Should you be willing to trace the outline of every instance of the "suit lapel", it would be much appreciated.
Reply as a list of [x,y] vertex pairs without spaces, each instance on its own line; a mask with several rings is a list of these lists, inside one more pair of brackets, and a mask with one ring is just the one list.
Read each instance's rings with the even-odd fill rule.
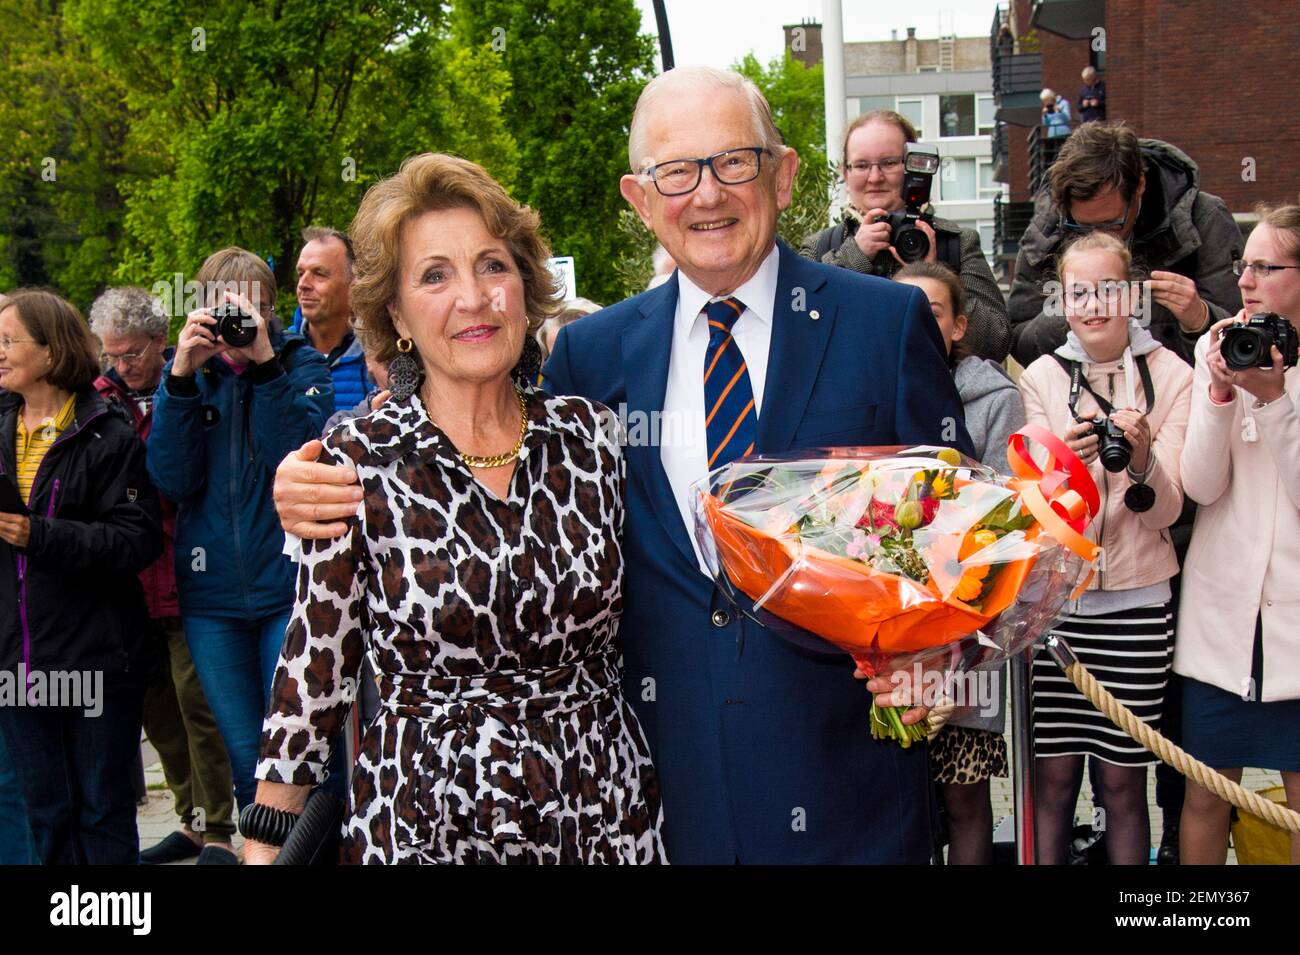
[[[678,294],[677,275],[660,287],[662,295],[649,297],[641,309],[641,316],[624,330],[622,341],[622,357],[627,396],[627,422],[639,421],[645,434],[654,433],[651,423],[657,421],[664,405]],[[670,538],[692,568],[697,567],[697,560],[680,513],[673,490],[662,464],[659,446],[645,439],[626,449],[632,475],[642,483],[653,510]]]
[[772,336],[765,382],[763,405],[758,424],[757,453],[779,453],[789,449],[817,378],[836,317],[836,305],[826,297],[815,294],[827,283],[819,268],[800,257],[783,243],[778,243],[780,259],[776,297],[774,303]]

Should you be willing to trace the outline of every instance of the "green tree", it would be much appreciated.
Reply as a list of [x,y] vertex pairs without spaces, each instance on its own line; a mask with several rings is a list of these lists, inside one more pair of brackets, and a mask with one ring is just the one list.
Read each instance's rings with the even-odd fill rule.
[[44,283],[57,287],[78,304],[87,305],[117,261],[123,244],[121,225],[124,202],[117,180],[137,162],[128,149],[129,113],[120,87],[90,59],[88,45],[64,22],[62,4],[29,0],[0,0],[0,143],[0,215],[9,226],[0,235],[0,288]]
[[772,110],[774,121],[785,143],[797,151],[801,160],[791,204],[782,214],[778,224],[779,233],[787,243],[797,248],[802,238],[828,224],[831,188],[836,179],[836,173],[826,155],[823,74],[822,65],[807,67],[786,51],[781,58],[772,60],[765,68],[751,52],[731,68],[753,81],[765,95]]
[[556,255],[573,255],[580,294],[606,304],[634,292],[620,276],[617,264],[630,250],[628,236],[614,226],[625,204],[619,192],[619,179],[627,170],[627,133],[636,99],[651,74],[653,58],[652,40],[640,33],[640,14],[632,0],[478,0],[456,4],[452,18],[454,39],[464,46],[488,50],[499,57],[511,79],[512,88],[501,112],[518,145],[518,174],[513,195],[537,210]]

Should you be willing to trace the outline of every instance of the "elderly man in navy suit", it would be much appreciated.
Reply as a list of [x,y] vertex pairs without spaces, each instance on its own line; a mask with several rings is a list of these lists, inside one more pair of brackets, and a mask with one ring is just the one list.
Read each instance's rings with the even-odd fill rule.
[[[781,142],[766,102],[756,86],[734,73],[687,67],[664,73],[643,90],[633,118],[622,193],[679,266],[666,284],[564,327],[543,373],[547,390],[595,399],[633,420],[662,423],[630,432],[626,509],[623,638],[626,690],[644,726],[660,774],[668,856],[673,863],[926,863],[932,851],[930,782],[925,750],[871,739],[867,697],[846,655],[816,652],[776,636],[733,611],[707,573],[693,540],[688,488],[711,469],[748,452],[771,453],[824,446],[945,444],[972,451],[938,329],[925,298],[916,288],[804,260],[776,238],[777,217],[790,199],[799,157]],[[299,482],[325,480],[300,454],[282,464],[276,494],[286,528],[319,537],[316,521],[351,512],[322,506],[335,488],[306,488]],[[868,684],[882,702],[907,702],[907,689],[882,678]],[[637,435],[662,437],[658,446],[637,441]]]

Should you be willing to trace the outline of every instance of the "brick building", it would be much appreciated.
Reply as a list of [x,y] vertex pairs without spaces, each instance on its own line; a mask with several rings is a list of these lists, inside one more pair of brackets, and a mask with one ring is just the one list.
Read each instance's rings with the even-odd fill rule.
[[1039,90],[1049,86],[1069,99],[1076,115],[1081,69],[1092,63],[1104,77],[1107,89],[1107,120],[1126,120],[1143,136],[1172,142],[1199,165],[1202,188],[1221,197],[1243,225],[1253,221],[1252,209],[1257,202],[1296,201],[1300,194],[1300,125],[1294,115],[1300,97],[1300,74],[1291,67],[1291,58],[1300,46],[1300,20],[1284,5],[1201,0],[1014,0],[1001,6],[989,37],[999,121],[993,132],[994,176],[1008,185],[1008,196],[995,212],[995,241],[1000,258],[1012,261],[1033,192],[1054,155],[1053,146],[1036,133]]

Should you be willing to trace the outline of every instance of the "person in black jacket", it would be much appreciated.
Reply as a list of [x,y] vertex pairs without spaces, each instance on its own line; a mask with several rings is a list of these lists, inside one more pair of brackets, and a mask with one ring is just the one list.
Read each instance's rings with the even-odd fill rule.
[[157,662],[158,649],[137,574],[161,554],[163,542],[159,502],[146,473],[144,448],[123,408],[105,403],[92,386],[98,371],[97,344],[76,307],[48,291],[27,290],[14,293],[0,314],[0,386],[18,398],[0,409],[0,483],[0,587],[0,727],[24,794],[38,855],[44,864],[134,864],[138,859],[135,798],[129,771],[140,736],[142,694]]

